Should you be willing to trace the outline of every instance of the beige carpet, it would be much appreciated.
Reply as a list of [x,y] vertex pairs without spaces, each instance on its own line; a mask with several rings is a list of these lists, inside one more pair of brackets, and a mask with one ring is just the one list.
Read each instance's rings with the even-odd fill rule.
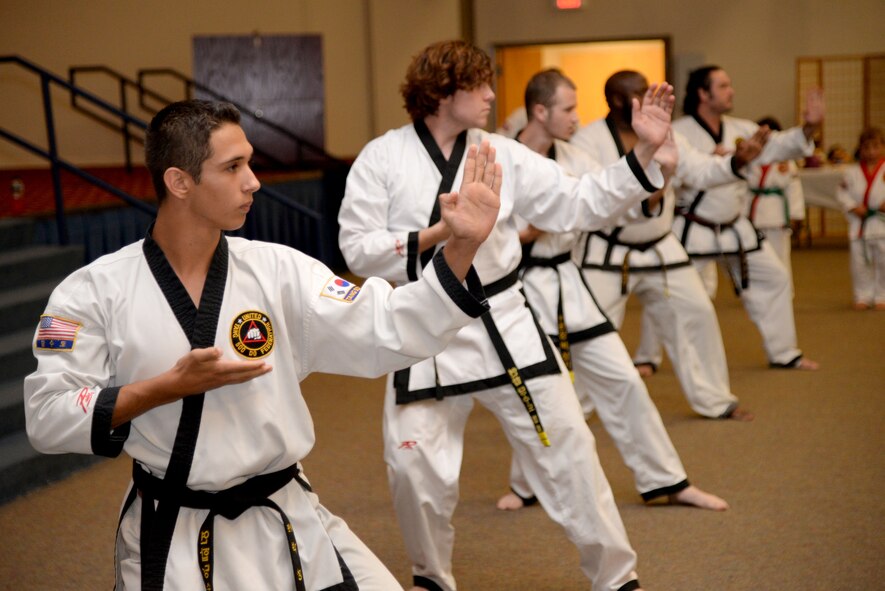
[[[758,334],[735,297],[723,288],[716,303],[728,352],[733,390],[758,417],[752,424],[703,420],[691,413],[668,366],[647,382],[692,481],[727,498],[733,509],[721,515],[683,507],[644,506],[633,488],[632,479],[597,420],[591,420],[601,456],[633,545],[638,552],[641,581],[647,590],[837,590],[882,588],[885,577],[885,512],[881,498],[885,482],[883,453],[885,397],[885,312],[851,312],[847,250],[817,246],[795,252],[796,312],[801,347],[823,366],[816,374],[767,369]],[[507,515],[494,509],[495,498],[506,489],[510,451],[493,417],[479,407],[469,421],[458,513],[455,568],[460,590],[558,591],[589,588],[577,567],[577,554],[560,529],[538,507]],[[128,479],[129,462],[122,458],[99,465],[64,481],[0,507],[0,588],[18,591],[54,589],[109,590],[113,581],[112,546],[117,511]],[[304,384],[318,430],[318,444],[304,465],[324,504],[344,517],[405,585],[410,581],[408,564],[389,501],[380,444],[382,381],[313,376]],[[632,306],[623,334],[629,346],[636,343],[638,314]]]

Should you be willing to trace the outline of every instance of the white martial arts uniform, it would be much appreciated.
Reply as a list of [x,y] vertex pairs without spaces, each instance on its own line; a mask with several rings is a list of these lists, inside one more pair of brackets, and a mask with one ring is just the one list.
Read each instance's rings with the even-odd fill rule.
[[[731,393],[724,348],[715,311],[685,250],[671,231],[674,213],[675,195],[672,181],[666,186],[661,204],[643,220],[631,223],[621,222],[614,226],[584,235],[574,249],[574,257],[601,306],[617,327],[622,326],[629,294],[634,292],[643,304],[643,335],[658,335],[663,342],[686,397],[693,410],[701,415],[713,418],[728,415],[737,405],[737,398]],[[710,157],[693,150],[679,134],[673,134],[680,157],[675,179],[687,177],[700,186],[711,186],[737,178],[730,159]],[[571,141],[601,164],[617,161],[623,151],[614,123],[602,118],[578,130]],[[660,348],[654,339],[653,354],[640,351],[638,360],[660,363]]]
[[805,220],[805,203],[797,166],[794,161],[786,161],[761,165],[755,164],[749,167],[746,175],[748,192],[744,197],[744,214],[770,245],[787,271],[792,289],[791,243],[792,237],[792,222]]
[[[475,401],[497,416],[532,489],[550,516],[565,529],[570,540],[578,547],[583,571],[599,591],[636,588],[635,557],[597,457],[594,438],[586,424],[568,375],[562,372],[561,361],[528,308],[515,275],[522,255],[514,213],[545,231],[561,232],[604,223],[611,217],[619,217],[654,190],[633,155],[599,175],[573,179],[550,160],[509,139],[472,129],[455,143],[448,175],[457,190],[464,170],[458,147],[489,139],[503,168],[501,208],[496,226],[473,261],[489,297],[491,313],[462,329],[444,352],[388,379],[384,420],[385,453],[393,498],[416,584],[435,591],[456,589],[452,570],[453,528],[450,521],[457,502],[465,423]],[[418,230],[428,226],[446,162],[422,120],[369,142],[351,168],[339,217],[340,247],[352,271],[361,275],[376,274],[401,284],[420,274],[416,250]],[[663,179],[656,165],[651,166],[652,181],[660,185]]]
[[[543,233],[531,246],[528,257],[523,259],[522,279],[526,298],[537,317],[542,328],[560,348],[564,360],[573,371],[575,388],[586,416],[595,408],[604,426],[616,444],[625,462],[633,473],[637,489],[646,500],[677,492],[689,486],[683,466],[642,379],[637,372],[617,331],[596,302],[591,289],[583,279],[579,268],[571,259],[571,251],[580,233],[571,232],[564,234]],[[600,169],[600,165],[581,150],[563,141],[555,140],[551,156],[569,173],[575,176]],[[529,502],[533,495],[525,480],[519,462],[513,461],[510,481],[513,492]]]
[[[705,268],[721,260],[752,320],[760,331],[769,363],[773,366],[792,367],[803,357],[798,347],[793,313],[791,284],[785,268],[773,251],[758,235],[753,225],[742,212],[743,198],[747,190],[746,181],[742,180],[710,189],[685,181],[677,190],[677,214],[672,229],[691,257],[694,264],[703,277]],[[732,152],[738,140],[752,136],[759,127],[752,121],[723,116],[719,136],[714,135],[699,119],[685,115],[674,122],[673,129],[683,135],[693,147],[703,153],[712,154],[718,145]],[[813,144],[799,127],[780,132],[772,132],[761,154],[754,162],[760,164],[788,160],[812,154]]]
[[[168,591],[205,589],[202,568],[211,565],[215,590],[399,590],[396,580],[347,527],[321,505],[296,468],[315,443],[314,427],[298,384],[314,371],[374,377],[438,352],[457,330],[488,309],[462,287],[440,256],[421,281],[395,291],[382,279],[370,279],[360,288],[334,276],[323,264],[287,247],[235,238],[220,240],[197,310],[157,244],[149,237],[74,272],[52,294],[33,342],[39,368],[25,380],[27,431],[33,446],[44,453],[68,452],[115,456],[123,450],[134,459],[136,479],[122,512],[117,543],[117,590],[164,587]],[[218,346],[226,359],[262,359],[274,366],[271,372],[241,384],[231,385],[154,408],[112,431],[111,420],[120,387],[170,370],[192,347]],[[218,515],[214,520],[213,544],[204,548],[202,533],[209,511],[180,504],[184,496],[218,499],[237,486],[262,490],[239,517]],[[160,499],[147,530],[160,531],[160,523],[171,514],[168,559],[162,551],[158,568],[141,568],[147,561],[142,528],[146,498]],[[188,488],[165,497],[156,490],[184,480]],[[283,524],[290,521],[297,551],[291,551]],[[292,563],[299,559],[304,583],[297,587]],[[189,428],[191,449],[181,445]],[[155,582],[142,586],[143,575]]]
[[[869,168],[858,163],[847,168],[837,193],[837,198],[844,208],[849,227],[850,260],[853,285],[853,298],[855,303],[873,304],[885,304],[885,213],[877,210],[885,201],[885,159],[877,167]],[[862,219],[849,211],[860,205],[866,205],[871,214]]]

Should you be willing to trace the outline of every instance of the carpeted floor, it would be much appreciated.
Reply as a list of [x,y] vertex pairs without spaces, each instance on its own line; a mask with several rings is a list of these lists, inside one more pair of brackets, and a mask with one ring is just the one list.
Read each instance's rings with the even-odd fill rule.
[[[733,294],[723,288],[716,303],[726,344],[734,393],[758,416],[753,423],[703,420],[692,414],[668,365],[647,383],[693,482],[728,499],[732,508],[723,514],[672,506],[644,506],[633,488],[631,477],[597,419],[591,420],[602,461],[638,557],[643,588],[652,591],[848,590],[881,588],[885,575],[885,511],[880,496],[885,485],[885,420],[884,312],[854,312],[849,309],[848,255],[845,247],[817,247],[795,251],[796,313],[801,347],[823,367],[815,373],[767,369],[758,334]],[[507,487],[509,449],[491,414],[477,407],[468,425],[459,508],[454,519],[457,530],[455,570],[461,590],[559,591],[588,588],[577,567],[577,554],[560,530],[537,506],[514,514],[495,511],[494,501]],[[108,461],[66,480],[0,507],[0,588],[9,590],[110,589],[113,581],[112,545],[117,511],[128,480],[129,461],[122,458]],[[304,386],[317,427],[318,445],[305,462],[306,471],[327,507],[340,514],[406,585],[410,581],[409,568],[387,493],[380,438],[383,380],[363,380],[316,375],[308,379]],[[638,311],[632,307],[623,333],[628,345],[636,344]]]

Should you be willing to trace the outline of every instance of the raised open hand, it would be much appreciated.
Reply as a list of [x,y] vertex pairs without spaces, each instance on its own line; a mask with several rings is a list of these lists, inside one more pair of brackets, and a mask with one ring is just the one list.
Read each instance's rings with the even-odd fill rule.
[[809,90],[806,96],[806,101],[805,108],[803,112],[803,119],[805,124],[817,127],[822,124],[825,114],[825,105],[823,91],[817,87]]
[[500,207],[500,191],[503,177],[501,165],[495,162],[495,149],[490,146],[488,141],[483,141],[479,148],[475,145],[470,146],[466,158],[463,178],[459,191],[440,195],[441,216],[452,232],[452,239],[464,240],[479,244],[485,240],[495,225]]
[[674,175],[678,166],[679,155],[677,146],[672,135],[672,131],[668,131],[666,138],[654,155],[654,159],[661,167],[662,172],[667,180]]
[[669,84],[664,82],[660,84],[654,84],[650,86],[643,97],[641,104],[637,98],[632,98],[632,126],[639,140],[647,142],[656,148],[664,142],[669,131],[671,118],[675,103],[675,98],[673,94],[673,87]]

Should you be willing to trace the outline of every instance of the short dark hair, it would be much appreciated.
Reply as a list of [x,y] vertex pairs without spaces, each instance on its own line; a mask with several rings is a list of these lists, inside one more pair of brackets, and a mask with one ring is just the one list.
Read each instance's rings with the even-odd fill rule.
[[167,193],[164,178],[165,171],[171,167],[180,168],[192,176],[195,182],[199,183],[203,161],[211,157],[210,139],[211,133],[226,123],[240,124],[240,113],[231,103],[200,100],[188,100],[173,103],[165,107],[154,116],[146,130],[145,141],[145,159],[159,202],[164,200]]
[[637,71],[631,70],[621,70],[612,74],[606,81],[604,87],[604,94],[606,102],[611,109],[614,105],[614,97],[623,94],[623,86],[628,80],[637,78],[643,80],[647,85],[647,81],[644,75]]
[[699,96],[699,90],[703,89],[709,92],[711,84],[710,76],[712,72],[722,70],[721,67],[714,65],[708,65],[696,69],[690,72],[686,88],[686,92],[683,104],[683,114],[692,116],[696,115],[700,101]]
[[767,116],[760,119],[756,122],[759,126],[767,126],[770,130],[775,131],[781,131],[782,127],[779,121],[775,118],[771,116]]
[[525,108],[527,113],[527,118],[530,122],[533,118],[532,108],[538,103],[548,108],[552,107],[557,89],[560,85],[565,85],[576,91],[576,86],[573,81],[566,76],[558,69],[554,68],[550,68],[537,73],[528,82],[525,90],[524,99]]
[[440,100],[454,94],[458,90],[472,90],[492,81],[492,70],[490,58],[485,52],[473,45],[464,41],[454,40],[434,43],[413,58],[407,70],[405,80],[400,89],[405,102],[405,108],[413,120],[418,120],[437,113]]

